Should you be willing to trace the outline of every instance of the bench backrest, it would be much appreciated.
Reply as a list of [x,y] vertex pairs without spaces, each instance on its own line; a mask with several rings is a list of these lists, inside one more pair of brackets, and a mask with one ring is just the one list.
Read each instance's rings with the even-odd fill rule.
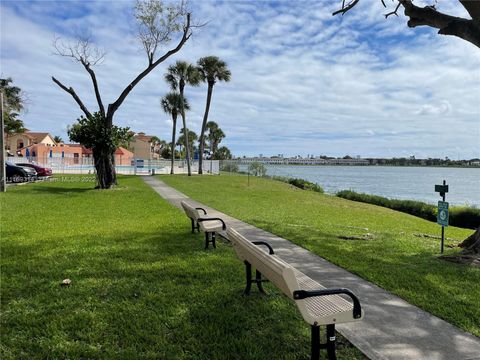
[[181,201],[181,205],[185,212],[188,217],[194,220],[196,220],[201,217],[200,216],[199,212],[195,208],[184,201]]
[[235,230],[230,227],[227,231],[227,235],[240,259],[248,262],[279,288],[283,293],[293,299],[293,291],[298,290],[298,284],[295,278],[294,269],[287,263],[275,255],[270,255],[267,248],[262,245],[255,245]]

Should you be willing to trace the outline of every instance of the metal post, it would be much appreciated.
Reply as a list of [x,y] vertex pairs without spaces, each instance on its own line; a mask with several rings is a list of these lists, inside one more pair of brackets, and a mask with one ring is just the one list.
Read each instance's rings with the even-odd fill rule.
[[311,328],[311,360],[319,360],[320,358],[320,327],[317,325],[312,325]]
[[[441,237],[441,254],[445,253],[444,252],[444,244],[445,230],[443,225],[442,224]],[[445,193],[443,193],[442,197],[442,201],[446,202],[445,201]],[[446,180],[443,180],[443,185],[446,185]]]
[[330,360],[336,360],[335,345],[336,338],[335,335],[335,325],[333,324],[329,324],[331,325],[327,325],[327,341],[326,345],[328,358]]
[[256,271],[256,275],[255,279],[258,289],[261,294],[265,294],[265,292],[263,288],[262,283],[261,272],[257,270]]
[[252,280],[251,265],[249,262],[245,261],[244,261],[246,273],[246,287],[243,294],[244,295],[246,296],[250,294]]
[[4,138],[5,134],[4,119],[3,96],[3,92],[0,92],[0,127],[1,131],[0,140],[0,192],[6,192],[6,170],[5,165],[6,167],[5,160],[5,140]]

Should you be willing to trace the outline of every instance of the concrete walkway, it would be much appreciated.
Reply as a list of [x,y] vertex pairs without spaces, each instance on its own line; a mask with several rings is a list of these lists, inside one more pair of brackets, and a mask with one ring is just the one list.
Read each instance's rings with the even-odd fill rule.
[[[280,257],[326,287],[346,287],[353,291],[359,298],[365,313],[363,321],[350,324],[337,325],[337,330],[371,359],[379,359],[452,360],[480,360],[480,339],[414,306],[361,278],[286,240],[217,211],[193,200],[189,200],[192,204],[206,208],[209,215],[223,218],[227,225],[234,228],[251,240],[263,240],[269,242]],[[144,177],[145,182],[164,198],[175,206],[180,207],[180,202],[188,197],[154,177]]]

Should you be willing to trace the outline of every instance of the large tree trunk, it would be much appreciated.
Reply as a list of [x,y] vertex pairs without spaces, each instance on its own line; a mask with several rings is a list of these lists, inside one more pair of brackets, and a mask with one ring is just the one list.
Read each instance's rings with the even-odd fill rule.
[[172,134],[171,153],[171,169],[170,174],[174,174],[174,170],[175,152],[175,146],[176,126],[177,116],[176,114],[172,114],[173,127]]
[[180,86],[181,104],[181,113],[183,126],[184,138],[184,144],[186,151],[186,157],[188,176],[192,176],[191,175],[190,150],[188,144],[189,139],[188,134],[188,130],[186,126],[186,119],[184,105],[184,86],[181,82]]
[[96,171],[97,183],[97,188],[104,189],[109,189],[116,185],[117,185],[117,181],[115,169],[114,158],[114,152],[109,152],[102,149],[93,149],[94,162]]
[[203,161],[204,145],[205,147],[204,141],[204,137],[206,126],[208,119],[209,110],[210,106],[213,88],[213,83],[209,83],[208,86],[207,99],[205,111],[203,120],[202,125],[200,137],[199,161],[199,165],[198,174],[203,174]]
[[460,253],[465,254],[480,254],[480,226],[474,233],[462,242],[459,246],[459,247],[463,248],[462,252]]

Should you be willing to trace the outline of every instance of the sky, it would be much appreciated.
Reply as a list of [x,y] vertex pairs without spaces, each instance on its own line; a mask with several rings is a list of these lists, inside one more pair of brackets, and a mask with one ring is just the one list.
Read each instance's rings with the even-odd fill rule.
[[[331,16],[341,5],[341,0],[291,1],[236,1],[190,0],[193,22],[208,24],[194,30],[193,36],[177,54],[169,58],[137,85],[115,115],[114,123],[167,140],[171,138],[172,121],[160,108],[160,99],[170,90],[163,78],[168,66],[181,59],[195,64],[200,57],[214,55],[226,62],[233,76],[229,83],[219,82],[214,87],[209,119],[217,122],[227,135],[221,145],[227,145],[235,156],[310,155],[381,157],[402,157],[467,159],[480,157],[480,49],[458,38],[438,35],[432,28],[408,28],[403,14],[385,19],[384,15],[389,9],[384,9],[380,0],[363,0],[352,10],[343,16]],[[89,77],[81,65],[66,58],[54,55],[53,41],[57,36],[67,43],[80,34],[89,34],[94,43],[107,52],[105,61],[95,69],[104,103],[112,103],[121,92],[147,65],[147,59],[138,39],[132,1],[20,1],[1,0],[1,29],[0,58],[1,76],[13,78],[15,85],[21,87],[28,99],[27,112],[21,115],[27,128],[33,131],[45,131],[68,140],[66,130],[82,113],[72,98],[51,81],[52,75],[74,89],[90,110],[96,111],[96,102]],[[187,114],[188,127],[199,134],[205,106],[207,87],[203,84],[197,88],[187,87],[185,92],[192,108]],[[437,0],[437,9],[456,16],[468,16],[456,0]],[[159,50],[161,55],[176,45],[174,40]],[[427,0],[417,0],[417,4],[425,4]]]

